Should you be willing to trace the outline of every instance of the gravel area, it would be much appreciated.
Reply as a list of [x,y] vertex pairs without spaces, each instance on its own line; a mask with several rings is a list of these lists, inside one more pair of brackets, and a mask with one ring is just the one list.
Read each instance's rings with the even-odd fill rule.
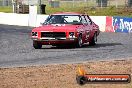
[[1,68],[0,71],[0,88],[132,88],[132,82],[130,83],[117,83],[119,84],[104,83],[86,84],[81,86],[77,84],[76,79],[76,75],[78,72],[78,67],[80,67],[86,71],[88,75],[89,74],[128,74],[132,75],[132,60],[122,60],[118,61],[108,61],[98,62],[100,61],[86,63],[74,64],[70,64],[52,65],[48,65],[40,66],[34,67],[36,66],[31,67],[27,67],[9,68]]
[[28,27],[11,26],[5,25],[0,25],[0,67],[11,67],[30,66],[42,65],[51,64],[58,64],[73,63],[77,63],[91,61],[96,61],[109,60],[116,59],[116,60],[124,58],[126,59],[132,57],[132,34],[122,33],[100,33],[99,37],[98,38],[98,44],[95,46],[88,46],[87,44],[85,45],[81,48],[58,48],[50,46],[43,46],[43,49],[34,49],[32,46],[32,41],[30,38],[30,33],[32,28]]

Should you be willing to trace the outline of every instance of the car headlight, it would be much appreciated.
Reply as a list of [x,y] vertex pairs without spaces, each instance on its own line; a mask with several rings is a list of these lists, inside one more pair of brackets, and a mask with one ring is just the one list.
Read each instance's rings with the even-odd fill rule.
[[75,38],[75,33],[73,32],[69,32],[69,38]]
[[36,37],[37,35],[38,37],[38,33],[36,32],[32,32],[32,36]]

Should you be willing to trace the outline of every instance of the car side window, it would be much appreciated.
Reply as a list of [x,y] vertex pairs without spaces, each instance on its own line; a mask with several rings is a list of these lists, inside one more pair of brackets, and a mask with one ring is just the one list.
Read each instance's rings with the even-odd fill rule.
[[87,21],[88,25],[91,25],[92,22],[87,15],[85,17]]
[[84,24],[87,24],[87,22],[85,18],[85,16],[81,16],[82,20],[81,18],[81,22]]

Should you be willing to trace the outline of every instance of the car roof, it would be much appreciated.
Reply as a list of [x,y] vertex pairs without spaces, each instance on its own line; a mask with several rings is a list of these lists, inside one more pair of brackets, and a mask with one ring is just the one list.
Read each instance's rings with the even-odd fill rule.
[[50,14],[53,15],[83,15],[83,14],[75,12],[57,12],[59,13]]

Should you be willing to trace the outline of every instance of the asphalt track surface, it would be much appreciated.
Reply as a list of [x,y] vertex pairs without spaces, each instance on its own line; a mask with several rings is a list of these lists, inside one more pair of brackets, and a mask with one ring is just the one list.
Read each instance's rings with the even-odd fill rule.
[[111,60],[118,60],[123,58],[124,60],[125,58],[127,59],[132,57],[132,34],[124,33],[100,33],[99,37],[98,38],[98,42],[96,46],[90,46],[86,44],[81,48],[61,48],[53,47],[49,45],[44,45],[42,49],[34,49],[32,46],[32,40],[31,40],[29,35],[31,31],[32,28],[28,27],[11,26],[5,25],[0,25],[0,67],[12,67],[31,66],[41,65],[52,64],[57,64],[74,63],[78,63],[90,61],[94,61]]

